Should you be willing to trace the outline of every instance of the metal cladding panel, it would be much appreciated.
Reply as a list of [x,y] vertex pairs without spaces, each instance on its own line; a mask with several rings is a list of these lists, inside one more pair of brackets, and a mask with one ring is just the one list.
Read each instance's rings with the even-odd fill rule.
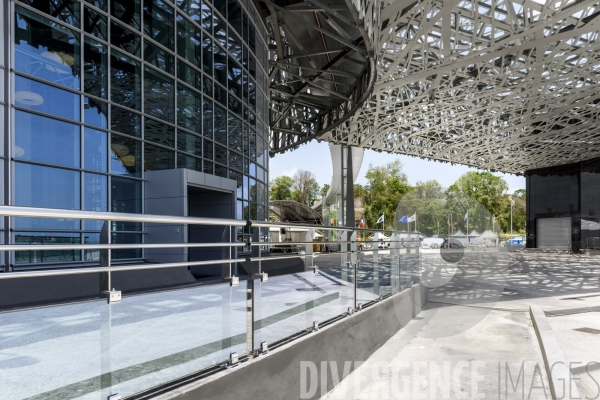
[[537,243],[537,247],[540,248],[568,249],[570,247],[571,239],[571,217],[564,217],[560,218],[541,218],[536,220]]

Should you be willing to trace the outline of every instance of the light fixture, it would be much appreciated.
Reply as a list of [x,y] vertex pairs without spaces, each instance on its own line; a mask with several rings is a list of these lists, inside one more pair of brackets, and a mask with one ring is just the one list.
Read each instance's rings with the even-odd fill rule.
[[40,105],[44,102],[44,98],[40,95],[36,93],[28,91],[17,91],[15,94],[15,101],[22,104],[29,106],[36,106]]
[[512,61],[510,58],[506,58],[503,63],[503,71],[504,75],[508,76],[511,75],[512,71],[511,64],[512,66]]
[[24,156],[25,152],[25,150],[21,147],[15,145],[13,149],[13,153],[14,157],[19,158]]

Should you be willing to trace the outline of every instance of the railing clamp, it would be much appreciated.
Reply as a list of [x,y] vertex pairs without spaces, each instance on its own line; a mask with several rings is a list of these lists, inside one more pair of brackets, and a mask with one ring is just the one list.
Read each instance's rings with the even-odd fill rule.
[[349,307],[348,310],[348,315],[352,315],[353,314],[355,310],[351,307]]
[[121,291],[117,291],[113,288],[112,290],[106,291],[102,291],[101,293],[107,297],[108,303],[109,304],[117,304],[121,302],[122,296]]
[[313,324],[313,331],[315,332],[319,330],[319,325],[318,321],[314,321]]
[[269,350],[268,346],[268,342],[264,341],[266,342],[261,342],[260,352],[263,353],[267,353]]
[[258,273],[254,274],[254,278],[259,279],[264,283],[268,281],[268,273],[264,272],[260,273]]
[[239,362],[239,357],[237,352],[231,352],[230,355],[229,366],[227,367],[232,367],[238,364]]
[[107,400],[121,400],[122,398],[122,396],[120,394],[116,393],[117,394],[112,394],[108,396]]
[[363,304],[359,303],[357,305],[357,311],[362,311],[362,305]]
[[318,273],[319,273],[319,267],[315,265],[311,266],[310,265],[309,269],[312,269],[315,274]]
[[231,276],[229,277],[225,277],[224,280],[230,282],[230,286],[235,287],[239,285],[239,277],[237,276]]

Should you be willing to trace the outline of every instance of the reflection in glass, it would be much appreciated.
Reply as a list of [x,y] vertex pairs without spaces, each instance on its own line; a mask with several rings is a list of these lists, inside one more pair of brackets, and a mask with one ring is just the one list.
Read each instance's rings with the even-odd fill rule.
[[242,8],[237,0],[227,0],[228,10],[228,14],[227,19],[230,25],[240,34],[242,33]]
[[241,98],[242,96],[242,71],[241,67],[230,58],[229,57],[228,67],[228,71],[227,75],[228,79],[228,87],[230,92]]
[[211,97],[213,84],[212,79],[207,76],[204,76],[203,79],[203,93]]
[[202,132],[204,136],[213,139],[213,108],[212,110],[213,105],[212,101],[205,99],[203,101],[203,127]]
[[141,27],[140,20],[140,0],[111,0],[111,8],[110,6],[111,15],[115,17],[122,22],[139,31]]
[[240,119],[229,113],[228,118],[228,124],[229,148],[238,152],[242,154],[243,144],[242,127],[242,123]]
[[219,46],[215,44],[214,49],[214,75],[216,80],[224,86],[227,87],[227,59],[226,52]]
[[111,21],[111,36],[110,41],[112,45],[122,49],[131,54],[136,56],[140,56],[141,43],[141,39],[139,35],[135,33],[131,30],[126,28],[121,25]]
[[80,209],[80,173],[68,170],[21,163],[15,163],[15,181],[20,183],[14,186],[15,192],[15,205],[20,206],[50,208],[75,209]]
[[[141,213],[141,194],[142,192],[141,181],[116,177],[111,177],[111,212],[132,213]],[[131,227],[137,227],[138,223],[130,223]],[[119,230],[125,230],[123,226],[116,228]]]
[[160,0],[144,0],[144,34],[153,39],[170,50],[174,50],[174,11],[172,7]]
[[15,70],[64,86],[75,89],[80,89],[79,77],[80,73],[80,51],[79,34],[52,21],[19,7],[15,6],[15,37],[14,41],[15,59]]
[[147,144],[144,144],[144,169],[147,171],[161,170],[170,169],[174,169],[175,159],[175,154],[174,152],[164,148]]
[[122,108],[111,105],[111,129],[118,132],[132,136],[141,137],[141,115]]
[[169,53],[165,50],[153,44],[149,41],[145,41],[144,53],[144,57],[145,61],[166,72],[170,74],[174,74],[174,57]]
[[89,128],[85,128],[84,133],[84,169],[101,172],[107,172],[107,161],[108,157],[107,152],[107,133]]
[[212,26],[212,9],[207,5],[205,1],[202,1],[202,27],[207,30],[209,34],[213,35]]
[[67,23],[76,27],[79,27],[80,7],[78,1],[74,0],[20,0],[21,2],[26,4],[63,22]]
[[254,131],[255,130],[250,129],[249,144],[249,156],[250,160],[255,161],[256,159],[256,135]]
[[215,83],[214,88],[214,94],[213,98],[224,106],[227,106],[227,90],[225,89],[221,86]]
[[170,147],[174,147],[174,143],[175,139],[174,136],[175,128],[157,121],[150,118],[145,117],[144,132],[144,139],[150,141]]
[[80,96],[68,91],[64,90],[19,76],[15,76],[15,105],[37,111],[76,121],[80,121]]
[[178,78],[180,79],[189,85],[199,90],[202,90],[202,74],[181,60],[177,60]]
[[202,110],[202,96],[194,90],[186,88],[180,84],[177,99],[177,125],[198,133],[202,132],[201,128],[202,124],[201,122]]
[[111,158],[110,172],[113,174],[129,176],[140,176],[141,172],[141,143],[136,140],[122,136],[113,134],[111,138],[110,152]]
[[201,20],[201,13],[200,0],[176,0],[177,7],[186,14],[193,20],[199,24]]
[[227,178],[227,168],[218,164],[215,164],[215,170],[214,175],[225,178]]
[[102,10],[103,11],[108,11],[107,4],[108,6],[108,0],[84,0],[88,3]]
[[144,86],[144,109],[145,113],[169,122],[174,122],[174,83],[173,79],[169,78],[165,75],[158,72],[151,68],[145,67]]
[[108,104],[104,102],[93,99],[84,96],[84,121],[86,124],[93,125],[97,127],[106,129],[108,126]]
[[[232,111],[239,115],[242,115],[242,102],[236,97],[235,97],[231,94],[229,94],[228,99],[228,109]],[[244,108],[244,111],[247,111],[247,108]]]
[[108,178],[106,175],[102,175],[89,173],[84,173],[84,190],[83,194],[84,196],[83,209],[90,211],[108,211]]
[[182,16],[177,16],[177,52],[179,56],[185,59],[194,65],[201,66],[202,46],[202,39],[201,30]]
[[203,72],[207,74],[212,77],[213,75],[213,52],[212,39],[206,35],[203,35],[202,41],[203,61],[202,65],[203,67]]
[[204,173],[209,174],[213,174],[214,169],[214,165],[213,163],[208,161],[204,161],[203,164],[203,169]]
[[[79,233],[49,232],[20,232],[15,233],[14,244],[25,245],[63,245],[78,244],[81,242]],[[77,261],[81,260],[81,254],[80,250],[47,250],[43,251],[15,251],[15,264],[25,264],[47,262],[54,262]]]
[[230,31],[230,34],[228,38],[227,48],[232,55],[233,55],[235,59],[241,62],[243,57],[242,56],[242,41],[237,35]]
[[85,36],[84,43],[84,64],[83,68],[84,80],[84,90],[87,94],[106,99],[108,90],[108,53],[107,46],[104,45]]
[[227,146],[227,111],[221,107],[215,104],[214,111],[214,123],[215,141],[219,142]]
[[111,98],[113,102],[137,110],[141,110],[141,70],[140,63],[129,57],[123,54],[118,52],[113,49],[111,52]]
[[202,138],[198,136],[184,132],[179,130],[177,134],[177,148],[178,150],[193,154],[198,156],[202,156]]
[[34,161],[71,167],[79,167],[80,163],[79,149],[80,137],[80,128],[79,126],[17,110],[15,113],[15,145],[13,153],[14,157],[18,159]]
[[229,154],[229,164],[230,168],[233,168],[239,171],[243,171],[243,156],[232,151],[230,151]]
[[101,39],[107,41],[107,18],[103,15],[88,7],[84,7],[84,18],[83,20],[84,24],[83,31]]
[[215,144],[215,161],[221,164],[226,165],[227,165],[227,150],[225,147]]
[[204,138],[203,149],[203,156],[204,158],[212,161],[214,156],[213,146],[213,142],[209,140],[205,139]]
[[[142,238],[140,234],[128,233],[113,233],[111,239],[112,243],[123,244],[137,244],[142,242]],[[135,248],[131,249],[117,249],[111,251],[111,259],[123,259],[138,258],[142,257],[142,253],[141,249]]]
[[177,153],[177,168],[184,168],[197,171],[202,172],[202,160],[198,158],[185,155],[181,153]]

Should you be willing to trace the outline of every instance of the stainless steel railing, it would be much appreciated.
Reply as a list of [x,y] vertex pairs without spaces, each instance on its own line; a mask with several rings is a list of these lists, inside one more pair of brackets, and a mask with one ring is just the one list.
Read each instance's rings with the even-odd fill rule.
[[[337,319],[346,317],[386,297],[410,287],[420,279],[420,265],[418,261],[418,246],[404,249],[408,257],[401,258],[400,244],[418,244],[419,240],[399,239],[399,232],[314,225],[160,215],[118,213],[0,206],[0,215],[5,217],[60,218],[104,221],[100,244],[0,244],[0,252],[5,252],[4,263],[10,263],[10,253],[20,251],[77,250],[95,250],[101,252],[97,266],[44,269],[0,273],[0,284],[22,284],[24,278],[32,278],[100,274],[101,294],[107,298],[101,311],[102,329],[102,378],[111,379],[111,331],[119,338],[129,336],[122,333],[125,325],[112,325],[112,311],[133,314],[144,311],[143,296],[152,304],[148,309],[155,310],[171,298],[182,297],[173,290],[191,294],[181,303],[183,307],[206,296],[220,296],[221,310],[201,312],[197,317],[206,319],[205,323],[213,329],[204,333],[209,343],[214,343],[214,339],[229,343],[240,342],[236,345],[220,345],[226,350],[234,350],[244,345],[243,357],[249,358],[302,336]],[[211,265],[221,265],[221,274],[216,281],[205,285],[164,290],[157,294],[155,292],[121,296],[120,287],[113,287],[113,275],[120,272]],[[150,224],[163,224],[221,226],[230,229],[218,243],[149,243],[127,244],[111,243],[110,227],[112,221],[139,222]],[[202,261],[148,262],[115,265],[111,264],[111,250],[132,249],[198,249],[223,248],[222,258]],[[260,241],[260,228],[269,227],[306,229],[307,239],[290,242]],[[390,248],[363,250],[356,249],[359,242],[377,243],[372,240],[357,240],[356,232],[391,233]],[[30,317],[21,317],[32,311],[27,306],[3,311],[2,296],[0,292],[0,326],[35,320]],[[303,259],[304,270],[300,272],[296,270],[268,277],[269,266],[298,258]],[[60,321],[70,321],[75,317],[63,315],[72,303],[51,303],[45,308],[54,327]],[[260,247],[282,245],[300,246],[304,253],[285,255],[265,255]],[[334,242],[307,240],[312,230],[341,232],[339,240]],[[232,313],[243,314],[244,333],[230,334],[231,326],[226,326]],[[235,242],[231,229],[235,227],[251,228],[251,241]],[[337,244],[340,252],[319,254],[313,252],[313,245]],[[224,365],[240,362],[236,353],[228,359],[213,356]],[[245,264],[246,274],[234,276],[234,264]],[[45,362],[57,370],[65,368],[59,359]],[[110,394],[118,390],[118,382],[112,381],[102,385],[110,389]],[[142,325],[133,334],[154,334]],[[188,318],[180,321],[182,331],[189,331]],[[237,249],[251,250],[247,257],[238,256]],[[146,355],[141,352],[132,355],[132,359],[147,359]],[[36,376],[38,367],[32,365],[30,375]],[[272,331],[268,331],[269,324],[280,324]],[[148,387],[134,385],[139,392]],[[294,304],[300,300],[300,308],[296,310]],[[93,303],[97,305],[100,299],[96,296]],[[324,265],[325,260],[333,260],[330,264]],[[268,297],[261,295],[263,288]],[[280,294],[275,301],[273,294]],[[121,300],[131,306],[120,304]],[[57,386],[52,381],[48,386]],[[44,396],[44,392],[34,394]]]

